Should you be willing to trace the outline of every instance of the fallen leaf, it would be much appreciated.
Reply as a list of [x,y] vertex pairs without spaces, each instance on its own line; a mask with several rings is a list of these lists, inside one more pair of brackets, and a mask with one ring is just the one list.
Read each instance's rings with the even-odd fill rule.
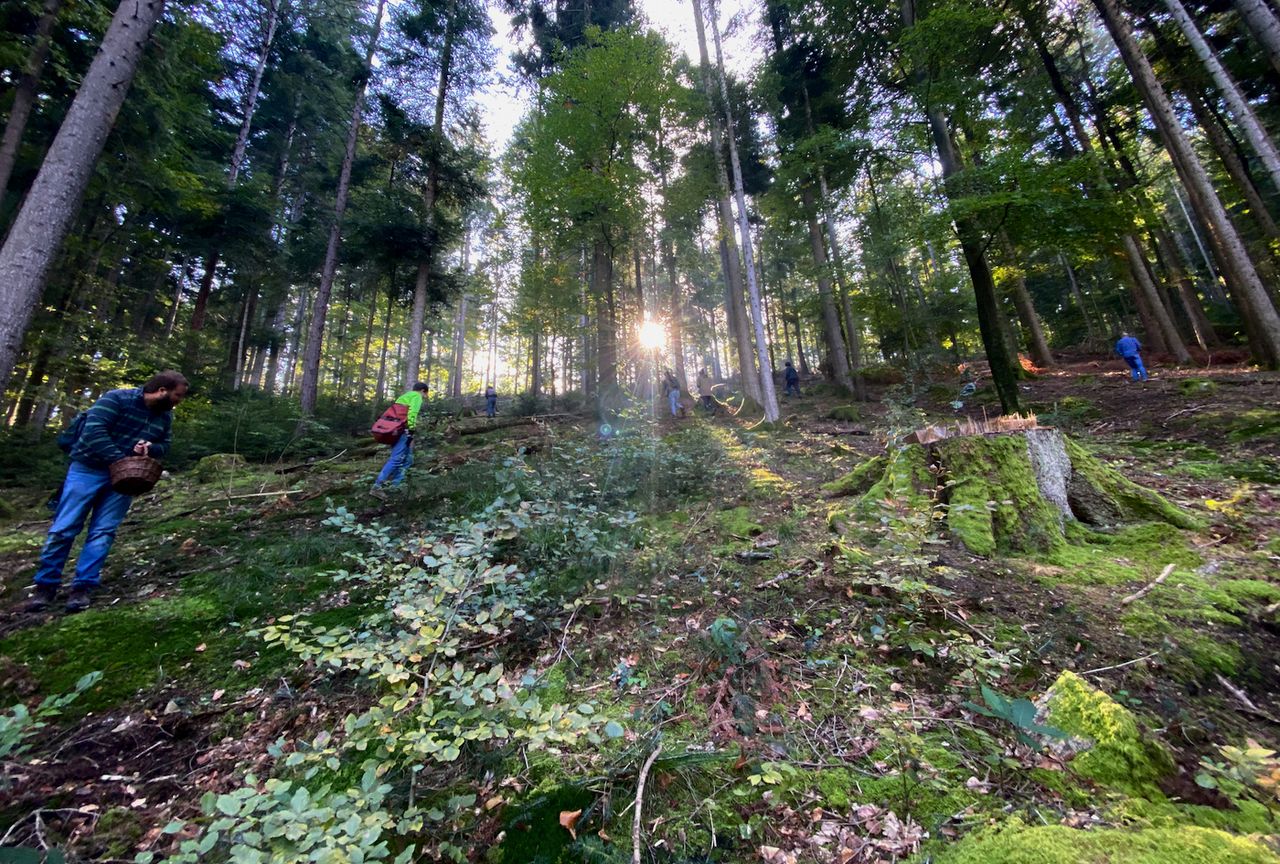
[[206,643],[200,643],[194,650],[198,653],[202,653],[206,651],[207,647]]
[[505,803],[505,798],[501,796],[494,796],[487,800],[484,805],[484,810],[487,811],[491,810]]
[[568,830],[572,839],[576,840],[576,824],[583,811],[580,809],[573,811],[561,811],[559,815],[559,824]]

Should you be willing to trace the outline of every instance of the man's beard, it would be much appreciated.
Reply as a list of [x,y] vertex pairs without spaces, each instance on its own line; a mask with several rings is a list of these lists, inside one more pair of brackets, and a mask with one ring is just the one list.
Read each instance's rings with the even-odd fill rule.
[[159,413],[170,411],[174,406],[173,400],[167,395],[152,401],[148,407],[152,412]]

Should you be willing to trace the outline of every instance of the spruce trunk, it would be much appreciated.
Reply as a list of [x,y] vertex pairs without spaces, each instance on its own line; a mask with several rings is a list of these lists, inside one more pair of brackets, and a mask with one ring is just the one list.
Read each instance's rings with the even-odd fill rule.
[[35,308],[39,304],[49,270],[75,216],[96,163],[131,84],[150,36],[163,11],[163,0],[122,0],[49,150],[0,251],[0,388],[8,381]]

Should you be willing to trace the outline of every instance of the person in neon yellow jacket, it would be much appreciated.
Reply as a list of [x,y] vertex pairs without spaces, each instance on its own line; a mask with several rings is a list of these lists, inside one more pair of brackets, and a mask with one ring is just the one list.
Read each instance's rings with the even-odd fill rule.
[[394,445],[386,462],[374,483],[373,494],[380,497],[383,493],[382,488],[388,481],[394,487],[399,487],[408,469],[413,463],[413,454],[412,445],[417,421],[429,386],[423,382],[416,382],[411,390],[401,395],[395,403],[408,406],[406,429]]

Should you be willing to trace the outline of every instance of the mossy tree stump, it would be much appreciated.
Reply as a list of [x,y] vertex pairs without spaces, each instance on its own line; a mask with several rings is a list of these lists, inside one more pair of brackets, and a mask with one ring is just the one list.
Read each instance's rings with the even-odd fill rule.
[[862,465],[825,488],[831,495],[860,495],[852,508],[838,508],[832,515],[831,526],[844,533],[869,520],[883,523],[886,508],[923,514],[930,523],[937,522],[970,551],[981,556],[1050,553],[1064,545],[1081,527],[1106,528],[1128,523],[1158,521],[1189,529],[1198,527],[1197,521],[1155,492],[1128,479],[1054,428],[1036,428],[1007,433],[959,435],[925,444],[904,444]]

